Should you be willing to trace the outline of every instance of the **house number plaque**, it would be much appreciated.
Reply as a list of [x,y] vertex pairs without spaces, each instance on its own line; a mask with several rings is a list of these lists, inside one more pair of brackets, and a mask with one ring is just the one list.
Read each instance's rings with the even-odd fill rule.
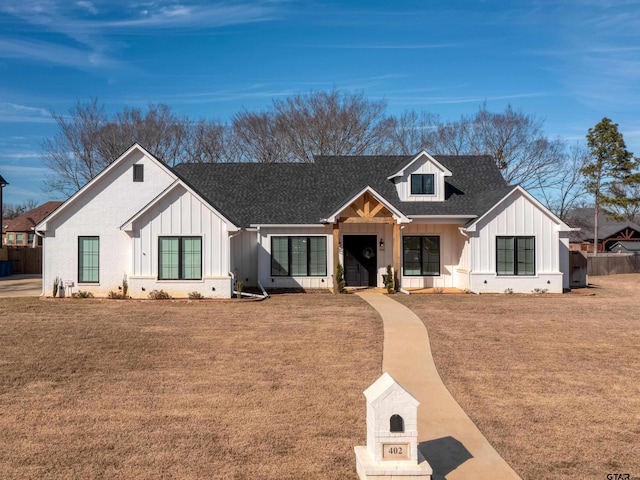
[[382,443],[383,451],[382,460],[405,460],[410,458],[409,453],[409,443]]

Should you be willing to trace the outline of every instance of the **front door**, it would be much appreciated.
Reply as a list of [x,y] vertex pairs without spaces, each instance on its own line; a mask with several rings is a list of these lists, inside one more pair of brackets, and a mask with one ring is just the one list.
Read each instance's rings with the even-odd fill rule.
[[343,237],[344,247],[344,259],[345,281],[347,286],[369,286],[374,287],[377,285],[376,280],[377,262],[376,235],[346,235]]

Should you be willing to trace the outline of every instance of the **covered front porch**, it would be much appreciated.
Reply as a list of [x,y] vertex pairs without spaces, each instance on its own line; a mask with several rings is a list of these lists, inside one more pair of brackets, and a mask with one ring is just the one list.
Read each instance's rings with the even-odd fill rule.
[[384,288],[387,267],[391,265],[396,290],[430,291],[427,289],[455,289],[462,292],[467,286],[467,274],[465,257],[467,253],[466,238],[458,231],[463,219],[453,224],[451,219],[410,219],[368,187],[352,199],[326,221],[332,226],[333,292],[339,291],[335,273],[339,263],[343,266],[345,283],[348,288]]

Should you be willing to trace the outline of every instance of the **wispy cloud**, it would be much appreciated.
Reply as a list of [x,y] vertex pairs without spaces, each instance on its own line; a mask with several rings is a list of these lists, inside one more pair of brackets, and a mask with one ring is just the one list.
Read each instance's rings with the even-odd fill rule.
[[157,34],[160,29],[164,34],[173,29],[188,30],[208,29],[234,25],[268,21],[278,16],[279,4],[272,2],[225,2],[209,3],[205,1],[178,3],[168,0],[123,5],[105,0],[68,2],[64,0],[23,0],[16,2],[0,2],[0,14],[9,15],[23,24],[21,30],[28,31],[29,25],[39,35],[46,32],[62,35],[67,41],[27,41],[18,35],[7,32],[0,33],[0,56],[18,57],[76,68],[114,70],[125,68],[126,63],[118,59],[118,54],[123,44],[117,38],[123,34]]
[[99,12],[97,8],[91,2],[87,1],[79,1],[75,4],[88,12],[93,15],[97,15]]
[[18,122],[23,123],[51,123],[54,121],[48,111],[42,108],[28,106],[5,102],[5,103],[0,102],[0,122],[10,123],[14,123]]
[[388,95],[394,104],[403,105],[433,105],[464,104],[471,103],[478,104],[487,101],[499,101],[546,96],[547,94],[543,92],[526,92],[522,93],[499,95],[477,96],[421,96],[417,95],[407,96],[396,96],[392,94]]
[[302,47],[309,48],[345,49],[382,50],[429,50],[436,49],[457,48],[465,46],[461,43],[423,44],[364,44],[350,43],[348,44],[327,44],[305,45],[301,45]]
[[55,43],[32,40],[6,39],[0,38],[0,58],[15,58],[40,62],[46,64],[55,64],[85,70],[89,70],[97,68],[105,69],[122,68],[132,68],[104,53],[90,49],[73,47]]

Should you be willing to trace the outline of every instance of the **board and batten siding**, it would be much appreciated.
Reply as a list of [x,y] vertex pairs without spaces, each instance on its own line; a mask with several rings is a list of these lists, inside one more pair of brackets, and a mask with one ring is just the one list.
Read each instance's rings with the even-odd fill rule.
[[[471,281],[471,290],[478,292],[503,292],[508,289],[522,293],[530,293],[535,289],[562,293],[563,281],[559,261],[560,240],[557,221],[519,192],[497,209],[478,222],[476,232],[470,237]],[[535,276],[498,276],[496,272],[496,238],[500,236],[532,236],[535,240]]]
[[465,239],[459,231],[459,225],[441,224],[430,224],[428,223],[418,224],[413,223],[406,226],[402,231],[402,237],[409,236],[436,236],[440,237],[440,276],[406,276],[403,274],[401,283],[403,288],[412,288],[449,287],[460,288],[457,269],[459,268],[464,249]]
[[[230,278],[229,235],[226,222],[219,214],[182,186],[177,186],[134,222],[133,247],[132,257],[133,269],[131,278],[132,294],[136,293],[135,288],[145,286],[145,292],[152,288],[170,290],[177,294],[198,291],[205,297],[216,296],[227,297],[231,295]],[[159,240],[160,236],[193,236],[202,238],[202,280],[176,281],[157,280],[158,274]]]
[[[444,172],[429,160],[425,158],[425,160],[417,161],[408,168],[401,177],[395,178],[397,191],[401,201],[418,202],[432,202],[436,201],[441,202],[445,200],[445,180]],[[434,195],[411,195],[411,174],[434,174],[434,187],[435,191]]]

